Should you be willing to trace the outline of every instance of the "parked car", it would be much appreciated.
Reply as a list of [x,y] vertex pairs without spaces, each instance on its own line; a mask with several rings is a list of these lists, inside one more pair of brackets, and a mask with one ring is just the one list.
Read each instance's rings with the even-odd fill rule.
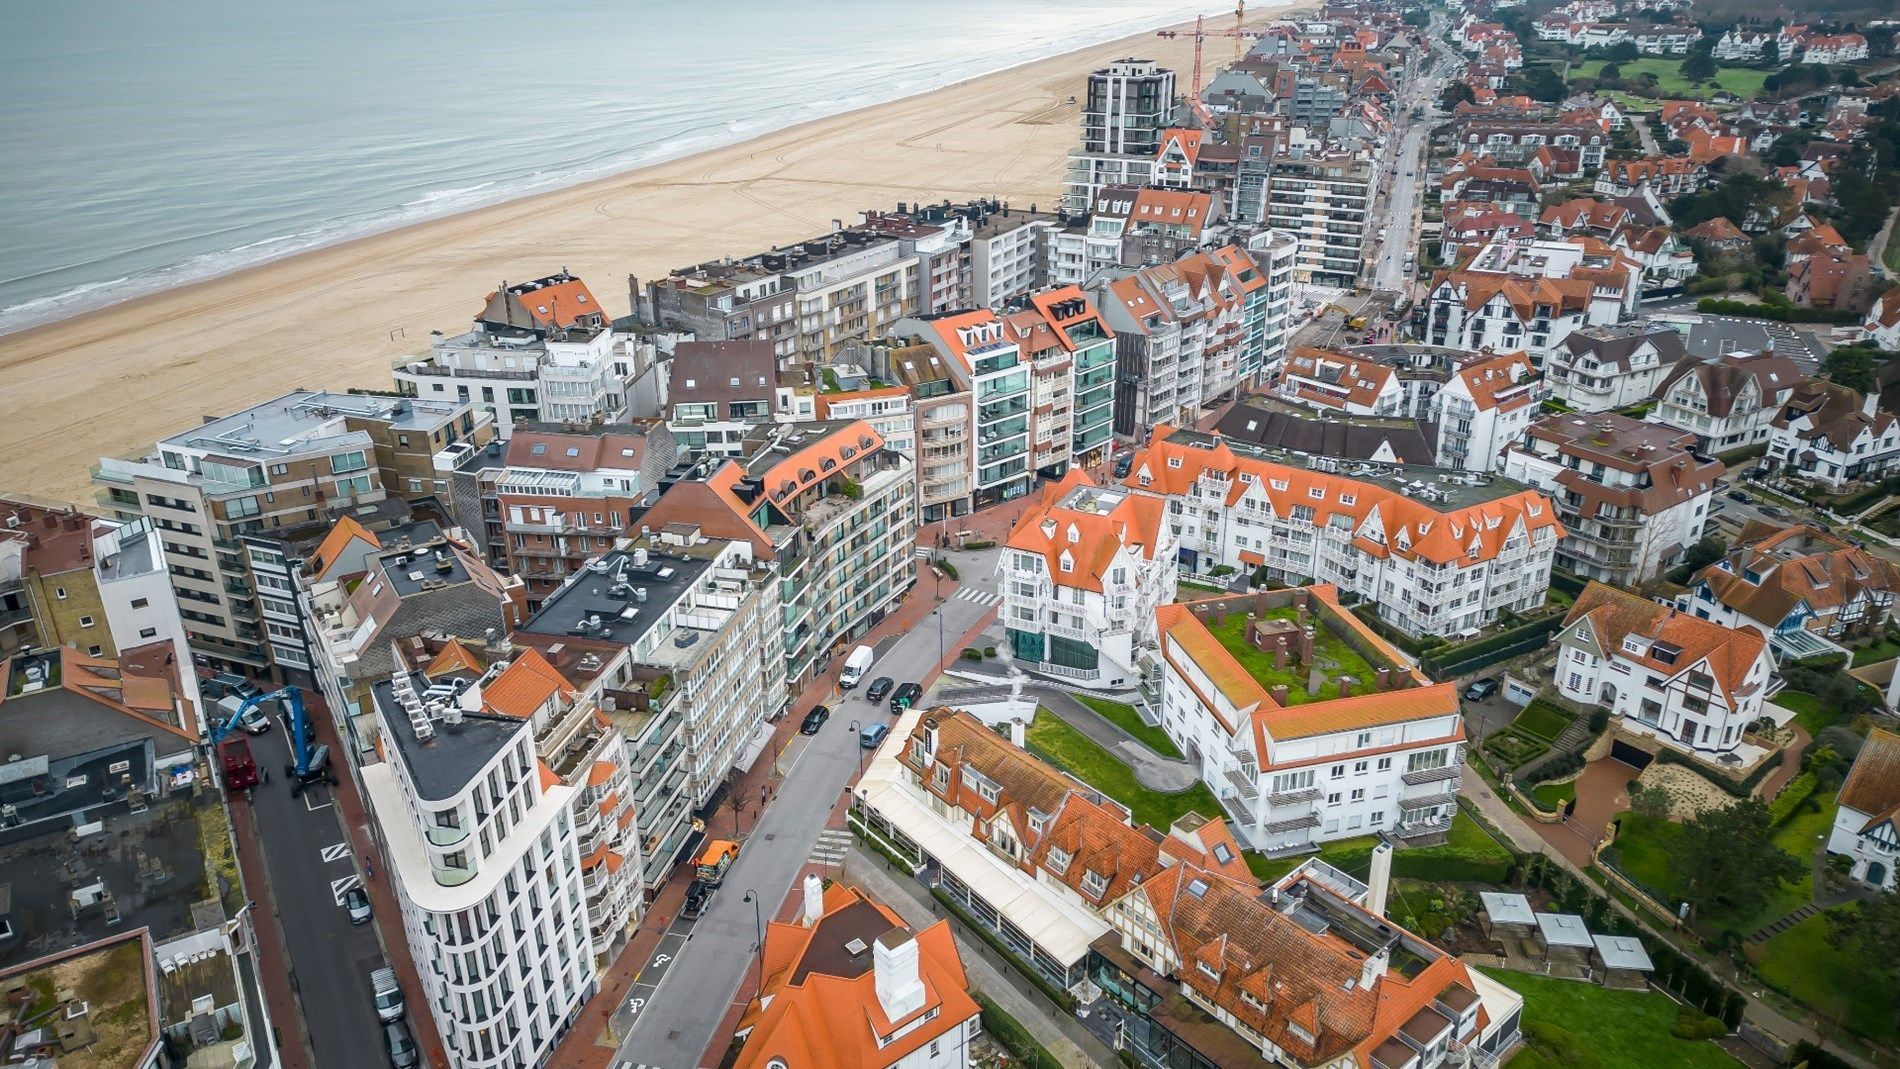
[[800,730],[801,734],[810,735],[815,735],[829,717],[830,709],[826,706],[821,704],[815,706],[806,714],[801,723]]
[[374,1004],[379,1021],[388,1022],[401,1020],[406,1011],[403,993],[393,968],[381,967],[373,971],[371,976]]
[[1491,677],[1486,677],[1474,681],[1465,688],[1464,698],[1471,701],[1485,701],[1498,693],[1501,685],[1498,679]]
[[241,676],[230,673],[220,673],[210,677],[200,689],[210,690],[213,697],[233,696],[241,700],[257,696],[264,692],[252,681]]
[[345,894],[344,902],[351,924],[356,925],[367,923],[373,918],[370,897],[362,886],[351,887]]
[[901,713],[913,705],[922,694],[922,689],[919,684],[912,682],[906,682],[897,687],[891,698],[890,707],[893,713]]
[[385,1023],[384,1032],[387,1051],[392,1065],[397,1069],[413,1069],[420,1064],[419,1050],[406,1024],[401,1020]]
[[1739,490],[1730,490],[1725,496],[1729,499],[1741,503],[1748,503],[1752,501],[1751,496],[1744,492]]
[[1763,504],[1758,507],[1758,511],[1765,515],[1778,519],[1788,518],[1791,514],[1785,509],[1779,506],[1772,504]]
[[1133,453],[1122,453],[1115,458],[1113,471],[1115,479],[1126,478],[1131,470]]
[[894,685],[893,680],[889,677],[880,677],[875,679],[868,687],[865,696],[868,701],[875,702],[883,700],[891,691]]
[[875,722],[861,729],[859,745],[863,749],[874,749],[882,743],[889,731],[888,724],[881,722]]

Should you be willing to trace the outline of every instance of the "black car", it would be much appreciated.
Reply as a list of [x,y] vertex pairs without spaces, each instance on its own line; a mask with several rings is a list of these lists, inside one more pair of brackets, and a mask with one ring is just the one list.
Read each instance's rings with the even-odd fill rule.
[[922,689],[919,684],[912,682],[906,682],[897,687],[891,698],[890,707],[893,713],[901,713],[915,703],[922,693]]
[[1753,499],[1746,493],[1739,490],[1730,490],[1725,496],[1730,500],[1742,503],[1749,503]]
[[1474,681],[1465,688],[1464,695],[1465,699],[1473,701],[1484,701],[1497,694],[1500,688],[1500,682],[1496,678],[1486,677]]
[[878,677],[868,686],[865,697],[869,701],[875,702],[885,698],[890,692],[894,685],[893,680],[889,677]]
[[802,720],[800,730],[801,734],[810,735],[815,735],[829,716],[831,710],[826,706],[821,704],[813,707]]
[[1125,453],[1115,457],[1113,472],[1115,478],[1126,478],[1131,470],[1133,457],[1132,453]]
[[1779,519],[1786,518],[1791,515],[1787,510],[1778,506],[1771,504],[1759,505],[1759,510],[1762,514]]

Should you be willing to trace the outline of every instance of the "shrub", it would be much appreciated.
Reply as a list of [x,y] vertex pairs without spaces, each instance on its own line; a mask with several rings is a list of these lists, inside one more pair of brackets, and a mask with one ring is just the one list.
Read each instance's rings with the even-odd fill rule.
[[996,655],[996,648],[993,646],[985,646],[982,650],[982,656],[987,659],[993,659]]
[[1537,769],[1537,777],[1542,781],[1559,780],[1577,773],[1583,769],[1584,763],[1581,753],[1567,752],[1553,757]]
[[1768,818],[1771,826],[1777,826],[1789,819],[1803,804],[1811,799],[1818,787],[1818,778],[1813,771],[1800,773],[1784,786],[1768,806]]
[[994,548],[997,543],[993,540],[972,540],[963,543],[961,548],[965,550],[983,550]]
[[1693,1009],[1684,1007],[1679,1013],[1670,1031],[1672,1036],[1687,1040],[1709,1040],[1721,1037],[1727,1034],[1727,1029],[1722,1021]]
[[1697,311],[1708,314],[1768,319],[1784,322],[1832,323],[1842,324],[1859,321],[1860,316],[1850,311],[1819,308],[1805,308],[1788,305],[1771,305],[1706,298],[1697,301]]
[[959,574],[954,564],[946,560],[939,559],[935,565],[948,577],[954,581],[959,580]]
[[981,650],[974,648],[966,648],[962,651],[961,656],[964,660],[975,661],[980,661],[984,658]]
[[1591,735],[1599,735],[1608,728],[1609,720],[1609,715],[1608,711],[1599,707],[1595,709],[1590,713],[1588,721],[1588,729]]

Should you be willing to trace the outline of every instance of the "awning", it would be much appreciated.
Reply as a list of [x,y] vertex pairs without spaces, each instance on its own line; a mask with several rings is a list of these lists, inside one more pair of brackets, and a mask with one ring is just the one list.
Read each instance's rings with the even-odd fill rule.
[[1606,968],[1648,972],[1654,969],[1651,959],[1639,939],[1626,936],[1596,935],[1593,940]]
[[1545,946],[1560,947],[1593,948],[1594,942],[1581,915],[1537,913],[1535,917]]
[[747,772],[774,737],[774,727],[769,724],[761,724],[759,729],[734,761],[733,768],[740,773]]
[[1481,892],[1479,896],[1487,917],[1493,924],[1511,924],[1528,926],[1535,923],[1535,916],[1527,896],[1521,894],[1490,892]]
[[1263,554],[1251,551],[1239,551],[1238,558],[1241,563],[1256,566],[1264,565],[1265,562]]

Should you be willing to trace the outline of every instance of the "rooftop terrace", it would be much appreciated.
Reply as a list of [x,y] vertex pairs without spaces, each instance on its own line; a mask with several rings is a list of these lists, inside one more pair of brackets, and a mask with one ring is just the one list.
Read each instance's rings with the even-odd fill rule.
[[1284,669],[1275,667],[1275,655],[1255,648],[1247,640],[1247,628],[1256,620],[1289,628],[1298,628],[1299,610],[1293,605],[1268,610],[1265,615],[1251,619],[1243,613],[1232,613],[1217,623],[1209,623],[1208,629],[1222,645],[1261,686],[1271,693],[1275,686],[1286,686],[1289,706],[1331,700],[1340,697],[1339,676],[1352,676],[1362,693],[1376,677],[1376,668],[1330,629],[1329,622],[1322,612],[1315,625],[1314,665],[1325,677],[1317,691],[1309,695],[1310,670],[1290,656]]
[[[32,1000],[22,1019],[29,1033],[15,1042],[13,1052],[37,1048],[27,1038],[36,1035],[43,1039],[49,1054],[62,1069],[125,1069],[144,1064],[143,1057],[159,1039],[145,937],[135,931],[102,945],[69,953],[8,975],[4,982],[21,979]],[[83,1011],[69,1015],[66,1007],[84,1003]]]

